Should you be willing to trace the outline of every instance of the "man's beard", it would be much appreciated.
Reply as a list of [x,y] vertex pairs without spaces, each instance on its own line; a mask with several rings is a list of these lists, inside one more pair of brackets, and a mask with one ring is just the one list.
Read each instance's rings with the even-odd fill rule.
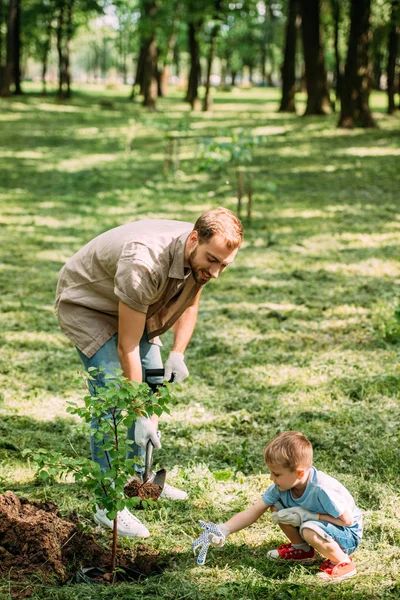
[[197,284],[202,286],[206,284],[207,280],[203,279],[201,275],[201,271],[207,272],[206,271],[199,268],[195,260],[197,253],[198,248],[196,247],[191,253],[189,256],[189,264],[193,278]]

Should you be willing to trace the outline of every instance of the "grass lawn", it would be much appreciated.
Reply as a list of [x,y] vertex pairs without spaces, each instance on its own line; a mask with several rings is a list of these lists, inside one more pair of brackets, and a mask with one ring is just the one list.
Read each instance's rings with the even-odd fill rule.
[[[235,175],[231,172],[197,171],[198,156],[203,138],[226,135],[226,130],[252,131],[266,137],[264,143],[254,149],[251,167],[254,206],[251,226],[245,223],[245,243],[232,267],[204,290],[197,329],[185,356],[191,373],[162,427],[163,447],[156,460],[170,472],[169,481],[188,490],[191,500],[183,504],[162,501],[142,515],[152,534],[148,545],[164,555],[176,552],[175,567],[139,583],[111,588],[84,586],[49,588],[35,581],[33,598],[62,600],[148,598],[205,600],[234,599],[353,599],[398,598],[400,593],[400,457],[399,453],[400,245],[400,118],[385,115],[385,95],[373,94],[372,103],[380,129],[344,131],[336,128],[337,116],[305,118],[277,113],[279,91],[261,89],[216,93],[212,113],[190,113],[177,91],[159,102],[159,112],[151,114],[126,100],[129,89],[106,90],[93,87],[79,90],[66,106],[32,92],[24,97],[0,102],[0,285],[2,306],[0,332],[0,493],[8,489],[31,499],[49,499],[57,503],[64,515],[75,509],[86,527],[92,523],[85,490],[72,482],[37,483],[32,468],[22,456],[23,448],[88,449],[88,431],[66,413],[66,401],[79,399],[84,392],[73,384],[80,365],[76,351],[59,330],[52,307],[58,273],[65,260],[94,236],[114,226],[143,217],[194,220],[203,210],[220,205],[235,209]],[[221,551],[210,550],[205,567],[197,567],[190,549],[191,540],[199,534],[198,519],[222,521],[257,500],[270,482],[261,456],[265,443],[280,431],[296,428],[309,436],[315,448],[315,465],[344,482],[364,512],[365,538],[355,556],[359,575],[345,584],[327,587],[315,580],[318,567],[289,567],[268,563],[265,553],[285,540],[267,515],[250,528],[232,536]],[[165,134],[185,125],[189,135],[181,143],[179,171],[163,173]],[[0,581],[0,600],[13,594],[12,582]],[[163,353],[167,355],[172,335],[165,334]],[[122,540],[120,544],[134,546],[139,542]]]

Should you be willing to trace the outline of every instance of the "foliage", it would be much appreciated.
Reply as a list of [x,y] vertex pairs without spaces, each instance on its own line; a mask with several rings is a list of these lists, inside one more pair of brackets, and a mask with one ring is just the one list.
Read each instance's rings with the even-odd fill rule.
[[[169,412],[167,405],[171,398],[169,386],[161,387],[151,396],[148,384],[128,380],[119,368],[112,374],[105,374],[91,366],[86,376],[95,391],[94,395],[88,394],[83,399],[84,407],[70,401],[67,413],[78,416],[90,425],[93,419],[97,420],[98,427],[94,437],[95,441],[103,446],[103,455],[110,457],[108,469],[102,471],[98,463],[81,456],[72,446],[74,456],[66,456],[61,453],[41,448],[33,451],[25,449],[24,454],[29,454],[38,465],[38,475],[43,480],[52,477],[72,475],[75,482],[84,484],[91,493],[93,511],[96,504],[104,507],[110,520],[115,520],[118,511],[123,510],[125,506],[134,507],[140,502],[140,498],[125,498],[123,492],[129,474],[134,472],[134,467],[138,459],[126,457],[132,449],[132,443],[126,439],[126,432],[139,416],[156,414],[160,416],[163,412]],[[95,387],[99,378],[103,378],[105,387]]]
[[[194,221],[201,211],[217,206],[236,207],[230,188],[208,171],[198,172],[196,151],[204,137],[217,138],[222,130],[263,131],[269,138],[253,152],[252,173],[257,202],[251,227],[245,227],[245,242],[234,262],[215,282],[208,283],[201,296],[198,325],[184,355],[191,373],[171,405],[171,416],[161,421],[163,447],[154,457],[168,472],[168,482],[189,492],[189,501],[180,503],[161,500],[138,515],[152,534],[145,544],[170,564],[161,574],[113,589],[106,586],[46,587],[36,578],[31,587],[32,600],[128,600],[133,598],[213,600],[226,597],[253,600],[293,597],[302,600],[395,600],[399,597],[400,493],[400,390],[399,345],[386,342],[376,329],[379,302],[385,302],[384,319],[395,314],[399,290],[398,250],[400,242],[398,201],[399,117],[385,115],[385,93],[374,92],[370,101],[381,128],[374,130],[336,130],[336,116],[303,118],[277,112],[280,96],[277,89],[233,90],[230,95],[216,90],[212,115],[191,113],[191,136],[181,140],[182,177],[172,179],[163,174],[165,132],[159,125],[168,121],[171,132],[189,114],[179,89],[163,100],[151,119],[135,104],[127,104],[128,85],[112,91],[99,86],[82,86],[66,109],[51,96],[40,99],[38,87],[26,84],[26,97],[2,101],[0,187],[0,280],[2,308],[0,316],[0,486],[32,500],[56,502],[64,515],[76,510],[84,527],[92,527],[92,515],[88,507],[91,495],[84,485],[68,480],[34,481],[34,469],[22,455],[24,448],[44,447],[71,456],[71,444],[82,457],[88,453],[88,425],[65,411],[66,401],[81,401],[74,379],[81,366],[76,350],[58,328],[53,305],[58,272],[67,259],[95,235],[125,222],[151,217]],[[338,586],[319,585],[314,579],[319,567],[276,565],[266,561],[266,551],[286,541],[266,515],[252,527],[231,536],[222,551],[211,552],[204,570],[196,567],[189,545],[198,532],[198,518],[221,522],[258,500],[270,481],[263,465],[262,449],[270,438],[284,429],[300,429],[313,440],[315,465],[345,483],[364,512],[365,536],[355,556],[359,576]],[[21,587],[4,572],[0,585],[4,598],[21,593]],[[130,120],[134,118],[136,131],[129,154],[122,143]],[[167,357],[172,341],[170,333],[163,336],[163,358]],[[99,104],[105,96],[114,104],[112,111]],[[298,94],[299,113],[303,110],[304,95]],[[236,457],[247,461],[239,473]],[[134,551],[137,541],[121,540]],[[241,455],[243,441],[247,439],[246,456]],[[269,182],[277,186],[274,194],[267,188]]]
[[377,334],[383,341],[391,343],[400,343],[400,304],[398,300],[396,301],[392,300],[388,302],[381,300],[376,306],[373,313],[373,325]]
[[262,136],[254,135],[248,131],[243,130],[239,130],[224,138],[208,138],[203,141],[198,157],[198,167],[199,171],[219,171],[230,165],[238,166],[251,163],[253,159],[253,150],[255,146],[263,144],[266,139]]

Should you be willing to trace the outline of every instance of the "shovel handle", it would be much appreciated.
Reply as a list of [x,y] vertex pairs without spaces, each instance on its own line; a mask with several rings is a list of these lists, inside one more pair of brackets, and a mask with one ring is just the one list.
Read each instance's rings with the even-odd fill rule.
[[[159,368],[155,369],[149,369],[145,370],[145,381],[147,382],[148,377],[164,377],[165,373],[165,372],[164,368]],[[172,374],[169,383],[172,383],[174,380],[174,374]],[[164,385],[162,384],[156,384],[159,385]]]

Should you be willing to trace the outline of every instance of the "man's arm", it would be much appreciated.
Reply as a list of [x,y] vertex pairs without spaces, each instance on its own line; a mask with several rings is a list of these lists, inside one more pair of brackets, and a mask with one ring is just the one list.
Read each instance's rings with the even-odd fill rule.
[[[120,300],[119,306],[118,345],[118,353],[123,373],[127,378],[142,383],[142,368],[140,356],[140,341],[144,330],[146,318],[146,314],[136,311],[121,301]],[[158,440],[153,438],[158,426],[158,416],[154,414],[149,419],[153,423],[152,436],[153,445],[158,448],[161,446]],[[145,443],[141,443],[136,440],[136,442],[145,447]]]
[[200,289],[195,297],[193,302],[183,313],[173,326],[174,340],[171,351],[174,352],[184,353],[193,333],[196,324],[201,291]]
[[142,382],[142,370],[139,347],[141,338],[143,334],[146,320],[146,314],[136,311],[120,300],[119,306],[118,341],[118,353],[120,360],[122,369],[125,377],[134,381]]

